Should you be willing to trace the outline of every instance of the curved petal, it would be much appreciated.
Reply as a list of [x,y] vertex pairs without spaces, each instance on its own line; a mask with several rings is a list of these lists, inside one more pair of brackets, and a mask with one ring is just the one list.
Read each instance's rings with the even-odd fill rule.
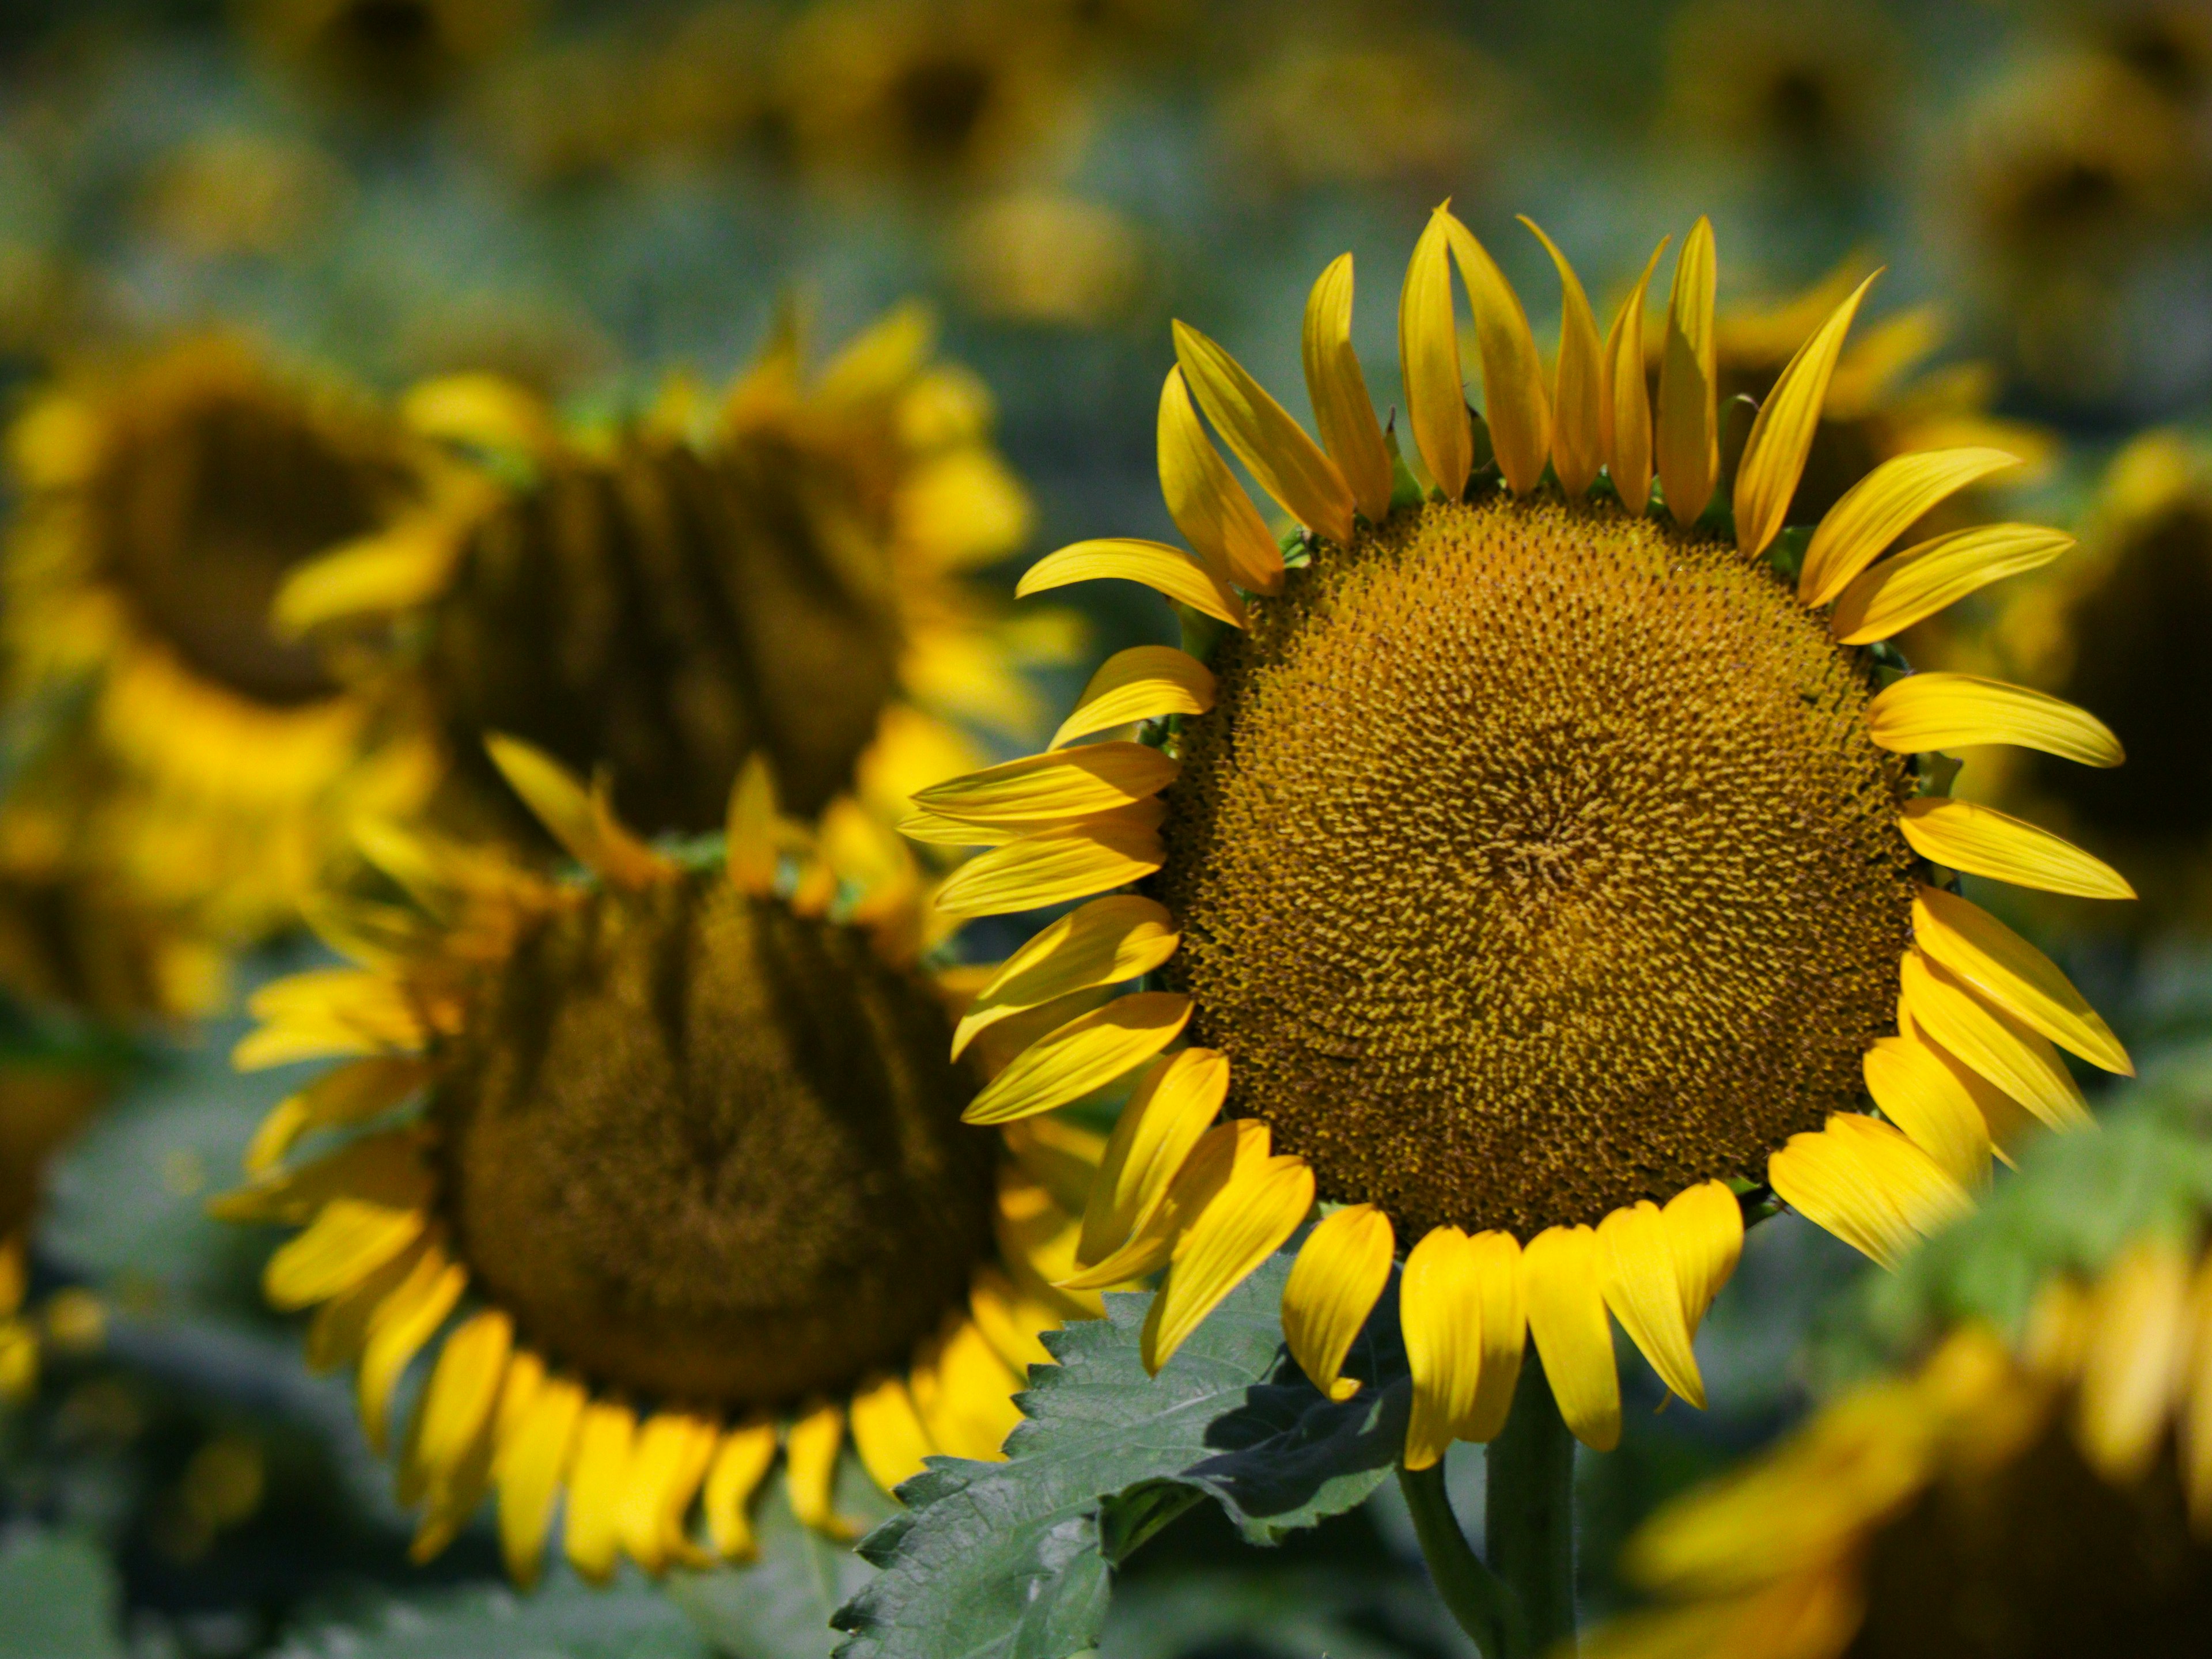
[[1099,538],[1076,543],[1045,556],[1024,574],[1016,586],[1017,599],[1079,581],[1115,579],[1132,580],[1152,588],[1170,599],[1239,629],[1248,626],[1243,602],[1226,584],[1180,550],[1164,544],[1130,538]]
[[1192,1014],[1192,999],[1181,993],[1147,992],[1131,994],[1071,1021],[1030,1045],[987,1085],[963,1113],[963,1121],[973,1124],[1005,1123],[1071,1104],[1146,1064],[1179,1036]]
[[954,1034],[951,1052],[956,1060],[980,1031],[1011,1016],[1073,992],[1133,979],[1158,966],[1172,956],[1180,938],[1165,908],[1137,895],[1115,895],[1093,900],[1049,924],[1007,959],[963,1012]]
[[1354,289],[1352,256],[1347,252],[1331,263],[1310,291],[1304,319],[1303,356],[1309,396],[1323,445],[1344,477],[1359,514],[1377,526],[1388,516],[1394,485],[1394,469],[1351,338]]
[[1604,356],[1605,380],[1601,406],[1601,439],[1611,477],[1625,509],[1640,517],[1648,508],[1654,464],[1651,406],[1646,377],[1644,323],[1649,283],[1671,239],[1662,237],[1630,295],[1624,300],[1608,331]]
[[1593,483],[1605,459],[1603,404],[1606,392],[1603,355],[1591,308],[1582,285],[1566,257],[1534,221],[1522,215],[1520,220],[1543,245],[1556,267],[1562,287],[1561,335],[1552,410],[1551,460],[1564,492],[1571,499],[1583,495]]
[[1693,1336],[1718,1293],[1732,1276],[1741,1255],[1744,1232],[1741,1203],[1726,1183],[1715,1179],[1688,1188],[1671,1199],[1662,1210],[1678,1283],[1682,1294],[1685,1319]]
[[861,1528],[836,1512],[834,1491],[836,1470],[844,1437],[844,1413],[836,1404],[817,1402],[806,1407],[785,1431],[787,1488],[793,1512],[801,1524],[827,1537],[847,1542],[858,1536]]
[[1443,216],[1449,247],[1468,292],[1483,373],[1485,414],[1496,457],[1510,489],[1519,496],[1537,488],[1546,467],[1550,447],[1550,414],[1540,362],[1522,302],[1485,248],[1464,225],[1447,211]]
[[1801,570],[1798,592],[1802,602],[1814,608],[1828,604],[1894,539],[1944,499],[1991,473],[2020,464],[2016,457],[1990,448],[1960,448],[1905,454],[1881,463],[1840,498],[1815,527]]
[[2110,866],[2047,830],[1987,806],[1945,797],[1919,797],[1907,802],[1900,812],[1899,829],[1914,851],[1935,864],[2036,890],[2100,899],[2133,899],[2136,895],[2124,878]]
[[1467,408],[1452,290],[1447,204],[1434,210],[1411,256],[1401,293],[1399,313],[1399,338],[1401,375],[1415,444],[1431,480],[1447,500],[1463,497],[1473,465],[1473,436]]
[[1344,1360],[1388,1283],[1395,1239],[1389,1217],[1371,1204],[1358,1204],[1339,1209],[1322,1218],[1301,1247],[1284,1291],[1282,1314],[1285,1340],[1291,1354],[1317,1389],[1334,1400],[1350,1399],[1360,1383],[1340,1375]]
[[1128,741],[1109,741],[1024,757],[918,790],[912,799],[916,807],[940,817],[979,823],[1073,821],[1112,812],[1157,794],[1172,782],[1180,771],[1180,763],[1157,747]]
[[2000,1008],[2061,1047],[2108,1072],[2132,1077],[2135,1067],[2107,1024],[2047,957],[1985,911],[1959,896],[1923,884],[1917,890],[1911,912],[1915,939],[1923,952]]
[[1468,1254],[1474,1277],[1480,1311],[1480,1373],[1471,1409],[1455,1425],[1455,1437],[1475,1443],[1492,1442],[1503,1431],[1514,1400],[1527,1340],[1528,1322],[1521,1245],[1510,1232],[1485,1230],[1469,1239]]
[[586,1402],[584,1389],[571,1378],[554,1378],[544,1381],[514,1418],[495,1457],[494,1477],[498,1489],[497,1517],[503,1559],[511,1579],[526,1588],[535,1583],[541,1571],[545,1541],[556,1502],[567,1476]]
[[1177,362],[1212,424],[1254,477],[1289,514],[1313,531],[1341,545],[1348,543],[1353,532],[1353,498],[1335,464],[1228,352],[1202,333],[1176,320],[1173,331]]
[[592,1401],[586,1405],[577,1431],[573,1465],[568,1478],[563,1545],[570,1565],[588,1583],[603,1585],[612,1578],[619,1551],[622,1500],[630,1471],[636,1425],[635,1412],[617,1401]]
[[2046,565],[2075,544],[2073,538],[2061,532],[2025,524],[2000,524],[1968,528],[1923,542],[1864,571],[1842,590],[1830,617],[1831,632],[1841,644],[1859,645],[1892,638],[1984,586]]
[[605,781],[596,781],[588,790],[565,767],[538,748],[509,736],[493,732],[484,738],[486,750],[501,775],[544,825],[572,856],[613,884],[639,889],[671,876],[674,868],[614,817]]
[[1914,753],[1996,744],[2027,747],[2100,769],[2121,765],[2125,757],[2118,738],[2103,723],[2082,709],[2039,692],[1963,673],[1929,672],[1911,674],[1881,690],[1868,706],[1869,732],[1876,744],[1896,752]]
[[1240,1170],[1221,1194],[1190,1224],[1176,1243],[1172,1267],[1155,1297],[1140,1337],[1140,1355],[1148,1371],[1157,1375],[1212,1309],[1289,1238],[1312,1209],[1315,1183],[1312,1170],[1300,1158],[1278,1155],[1250,1171]]
[[1797,1133],[1769,1159],[1768,1178],[1776,1193],[1795,1209],[1889,1269],[1918,1241],[1972,1210],[1972,1200],[1965,1188],[1896,1128],[1856,1114],[1832,1115],[1823,1131]]
[[1273,592],[1279,588],[1284,568],[1281,550],[1245,489],[1224,463],[1205,433],[1189,397],[1182,369],[1170,369],[1164,385],[1158,422],[1158,460],[1163,493],[1172,518],[1200,560],[1216,578],[1258,592]]
[[1603,1300],[1668,1389],[1690,1404],[1704,1410],[1706,1397],[1692,1345],[1692,1329],[1686,1316],[1685,1298],[1675,1272],[1673,1246],[1659,1206],[1648,1199],[1607,1213],[1597,1229]]
[[1739,549],[1749,557],[1762,554],[1784,526],[1818,427],[1832,377],[1850,325],[1867,291],[1881,272],[1868,276],[1794,355],[1756,415],[1737,473],[1733,501]]
[[1172,646],[1138,646],[1114,653],[1094,672],[1073,711],[1054,733],[1050,746],[1057,750],[1079,738],[1134,722],[1176,715],[1202,715],[1212,708],[1216,695],[1216,678],[1206,665]]
[[1620,1428],[1619,1377],[1603,1294],[1604,1272],[1595,1231],[1583,1226],[1549,1228],[1528,1243],[1522,1255],[1523,1283],[1529,1329],[1563,1418],[1575,1436],[1595,1450],[1610,1450],[1618,1443]]
[[763,1418],[736,1425],[724,1435],[708,1471],[702,1506],[714,1552],[726,1561],[749,1561],[757,1556],[757,1545],[749,1513],[750,1501],[772,1465],[778,1448],[775,1424]]
[[1468,1237],[1456,1227],[1437,1226],[1423,1237],[1408,1253],[1399,1293],[1401,1327],[1412,1376],[1413,1401],[1402,1461],[1409,1470],[1431,1468],[1444,1456],[1462,1423],[1473,1415],[1481,1377],[1483,1309],[1480,1279]]
[[1869,1096],[1884,1115],[1968,1191],[1978,1191],[1988,1187],[1993,1147],[1987,1123],[1971,1095],[1927,1046],[1915,1038],[1899,1036],[1877,1039],[1863,1058],[1863,1071]]
[[2087,1121],[2087,1103],[2056,1050],[2046,1039],[1989,1004],[1917,948],[1905,952],[1900,975],[1902,1006],[1936,1042],[2054,1129],[2075,1127]]
[[957,870],[937,892],[936,908],[954,915],[1011,914],[1097,895],[1140,878],[1162,866],[1165,855],[1155,824],[1122,823],[1111,817],[1024,836],[974,858]]
[[1717,483],[1719,470],[1717,342],[1714,327],[1717,262],[1711,222],[1702,216],[1684,243],[1674,272],[1657,387],[1656,465],[1669,513],[1680,525],[1691,525],[1703,514]]
[[1209,1048],[1188,1048],[1156,1061],[1117,1118],[1086,1202],[1076,1260],[1087,1265],[1103,1262],[1142,1231],[1164,1200],[1172,1181],[1219,1111],[1230,1083],[1230,1066],[1225,1055]]

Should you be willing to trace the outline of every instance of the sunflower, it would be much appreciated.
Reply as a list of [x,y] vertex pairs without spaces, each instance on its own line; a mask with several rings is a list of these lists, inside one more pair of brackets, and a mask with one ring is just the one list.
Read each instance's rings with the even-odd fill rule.
[[2212,1596],[2212,1267],[2164,1234],[2147,1233],[2123,1250],[2094,1285],[2054,1279],[2034,1310],[2021,1352],[1978,1322],[1957,1328],[1916,1374],[1874,1382],[1829,1407],[1777,1453],[1660,1514],[1630,1546],[1628,1573],[1674,1606],[1627,1619],[1588,1641],[1592,1659],[1649,1659],[1692,1653],[1715,1659],[1840,1659],[1841,1655],[2058,1656],[2094,1652],[2180,1656],[2202,1652]]
[[285,69],[324,90],[366,107],[402,112],[431,102],[495,58],[528,30],[535,7],[532,0],[234,0],[240,27],[251,43]]
[[[2012,459],[1986,448],[1914,453],[1879,466],[1808,532],[1784,523],[1863,284],[1805,343],[1758,415],[1727,502],[1717,496],[1713,238],[1701,220],[1676,262],[1656,418],[1643,390],[1642,283],[1604,341],[1563,257],[1565,323],[1556,379],[1544,376],[1522,306],[1477,240],[1441,208],[1416,246],[1400,302],[1401,364],[1424,483],[1395,460],[1350,345],[1351,258],[1324,272],[1307,308],[1304,355],[1321,445],[1212,340],[1179,324],[1158,425],[1164,493],[1194,551],[1124,538],[1078,543],[1036,565],[1020,591],[1111,576],[1146,583],[1176,602],[1190,649],[1140,646],[1107,660],[1048,750],[921,792],[909,836],[990,848],[958,869],[937,899],[952,915],[1010,913],[1088,900],[1039,933],[978,995],[963,1034],[1018,1017],[1047,1028],[975,1098],[970,1121],[1015,1122],[1141,1072],[1085,1212],[1078,1286],[1119,1284],[1166,1267],[1143,1342],[1154,1367],[1323,1200],[1284,1294],[1289,1348],[1319,1388],[1344,1397],[1343,1358],[1406,1251],[1399,1309],[1414,1381],[1407,1467],[1434,1466],[1450,1440],[1498,1435],[1530,1335],[1569,1428],[1595,1448],[1615,1443],[1620,1409],[1608,1309],[1677,1395],[1704,1400],[1691,1339],[1738,1256],[1745,1206],[1772,1193],[1881,1262],[1969,1206],[1999,1149],[2034,1122],[2067,1127],[2087,1115],[2059,1047],[2119,1073],[2130,1061],[2103,1022],[2041,955],[1954,890],[1938,869],[2118,896],[2112,872],[2038,829],[1937,793],[1937,749],[2013,742],[2113,765],[2120,747],[2092,716],[2044,696],[1960,675],[1905,673],[1880,642],[1966,591],[2055,557],[2068,538],[2027,526],[1990,526],[1880,555],[1931,506]],[[1469,418],[1455,349],[1452,264],[1472,295],[1488,419]],[[1281,548],[1201,428],[1198,410],[1303,531]],[[1158,987],[1098,997],[1146,974]]]
[[401,434],[338,394],[283,379],[234,340],[195,339],[177,345],[118,377],[62,385],[44,395],[14,427],[10,453],[20,503],[3,564],[10,700],[17,708],[80,709],[67,737],[44,744],[9,806],[64,826],[63,844],[117,875],[148,903],[225,938],[255,937],[288,922],[350,811],[402,811],[428,782],[419,745],[383,742],[367,702],[339,685],[314,652],[270,632],[269,602],[289,570],[330,547],[375,531],[421,499],[425,477]]
[[1754,0],[1696,0],[1676,11],[1669,26],[1666,97],[1661,131],[1712,146],[1735,157],[1782,161],[1823,173],[1845,174],[1864,170],[1894,139],[1904,76],[1904,58],[1895,26],[1880,7],[1856,0],[1798,0],[1779,6]]
[[[731,801],[727,859],[674,860],[648,848],[555,762],[517,742],[493,741],[504,772],[587,872],[581,879],[545,880],[492,853],[385,830],[368,839],[416,908],[334,901],[321,920],[367,966],[307,973],[265,988],[236,1062],[249,1068],[331,1054],[350,1057],[276,1109],[247,1152],[253,1183],[220,1203],[225,1216],[307,1224],[269,1261],[264,1286],[280,1309],[319,1308],[307,1340],[313,1364],[358,1364],[362,1422],[381,1449],[398,1380],[418,1352],[437,1351],[398,1455],[400,1496],[424,1506],[416,1555],[434,1555],[496,1486],[501,1539],[515,1578],[535,1577],[556,1499],[566,1491],[565,1553],[586,1577],[604,1580],[624,1551],[648,1571],[710,1559],[689,1521],[698,1499],[714,1556],[744,1558],[753,1548],[746,1505],[782,1446],[793,1511],[817,1530],[849,1537],[830,1495],[845,1437],[887,1493],[934,1451],[992,1459],[1018,1415],[1011,1400],[1046,1330],[1098,1304],[1050,1285],[1073,1271],[1073,1218],[1098,1141],[1073,1128],[1002,1136],[960,1123],[975,1081],[948,1055],[951,1018],[915,966],[924,927],[916,871],[897,839],[849,801],[832,804],[817,840],[777,810],[766,764],[749,764]],[[302,1139],[342,1136],[325,1157],[287,1164]]]
[[960,574],[1009,554],[1028,534],[1030,501],[989,441],[990,400],[972,376],[930,360],[930,324],[914,308],[894,312],[810,380],[789,331],[712,407],[680,386],[647,418],[611,432],[565,429],[527,392],[482,377],[431,383],[410,400],[423,430],[465,441],[485,459],[478,489],[297,574],[279,602],[279,620],[297,629],[389,621],[400,672],[445,736],[463,794],[509,799],[480,748],[485,732],[513,732],[579,770],[610,767],[622,817],[650,835],[714,830],[744,757],[757,748],[774,765],[787,805],[809,817],[848,791],[892,811],[915,788],[974,763],[957,720],[1019,735],[1036,729],[1036,698],[1014,668],[1025,650],[1051,654],[1054,627],[1006,633]]

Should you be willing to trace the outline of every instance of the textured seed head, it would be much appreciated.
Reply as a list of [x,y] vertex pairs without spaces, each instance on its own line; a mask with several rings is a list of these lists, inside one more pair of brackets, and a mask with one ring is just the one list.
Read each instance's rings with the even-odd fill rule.
[[1910,853],[1894,825],[1903,771],[1865,736],[1868,670],[1768,572],[1726,547],[1609,510],[1503,501],[1423,507],[1300,572],[1215,657],[1221,702],[1190,729],[1165,830],[1170,856],[1156,884],[1185,932],[1170,969],[1196,998],[1193,1036],[1232,1058],[1232,1109],[1273,1124],[1278,1146],[1312,1163],[1325,1197],[1379,1202],[1408,1231],[1444,1223],[1531,1233],[1716,1176],[1759,1174],[1767,1152],[1858,1097],[1861,1052],[1892,1024],[1911,896]]
[[515,1316],[520,1334],[598,1383],[724,1409],[777,1405],[848,1389],[877,1368],[896,1365],[962,1302],[993,1241],[994,1138],[957,1121],[973,1090],[948,1060],[950,1026],[926,987],[880,964],[856,932],[805,919],[706,876],[662,884],[639,896],[598,893],[527,937],[446,1054],[431,1112],[442,1132],[445,1215],[479,1289]]

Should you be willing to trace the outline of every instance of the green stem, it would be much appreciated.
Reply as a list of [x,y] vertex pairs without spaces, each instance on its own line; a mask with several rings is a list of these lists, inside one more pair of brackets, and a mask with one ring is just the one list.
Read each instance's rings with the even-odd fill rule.
[[1520,1659],[1524,1645],[1516,1639],[1520,1620],[1510,1591],[1484,1564],[1469,1546],[1454,1513],[1445,1485],[1442,1462],[1416,1472],[1400,1465],[1397,1477],[1410,1510],[1423,1555],[1439,1595],[1455,1621],[1475,1644],[1483,1659]]
[[1559,1413],[1538,1356],[1532,1349],[1527,1355],[1506,1427],[1487,1451],[1486,1540],[1492,1570],[1511,1591],[1526,1620],[1529,1652],[1550,1659],[1573,1653],[1576,1628],[1573,1485],[1575,1443]]

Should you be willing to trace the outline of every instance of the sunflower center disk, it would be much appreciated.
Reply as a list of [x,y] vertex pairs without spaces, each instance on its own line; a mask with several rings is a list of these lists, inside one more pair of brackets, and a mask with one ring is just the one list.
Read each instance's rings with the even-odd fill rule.
[[1192,728],[1166,827],[1170,859],[1157,884],[1186,932],[1171,968],[1194,997],[1194,1036],[1232,1057],[1235,1109],[1271,1123],[1277,1147],[1312,1163],[1324,1197],[1377,1202],[1413,1231],[1447,1223],[1531,1234],[1717,1176],[1759,1174],[1766,1152],[1859,1094],[1861,1053],[1893,1023],[1911,898],[1910,853],[1894,825],[1903,772],[1866,737],[1867,670],[1768,572],[1726,547],[1608,511],[1504,502],[1427,506],[1301,572],[1216,654],[1220,704]]
[[877,1368],[896,1367],[967,1294],[973,1272],[992,1249],[994,1140],[957,1120],[971,1091],[946,1059],[950,1026],[924,988],[878,963],[861,936],[743,896],[714,877],[696,876],[635,896],[596,895],[525,942],[453,1053],[432,1108],[445,1138],[447,1217],[481,1293],[516,1316],[519,1334],[597,1382],[713,1408],[773,1406],[849,1388]]

